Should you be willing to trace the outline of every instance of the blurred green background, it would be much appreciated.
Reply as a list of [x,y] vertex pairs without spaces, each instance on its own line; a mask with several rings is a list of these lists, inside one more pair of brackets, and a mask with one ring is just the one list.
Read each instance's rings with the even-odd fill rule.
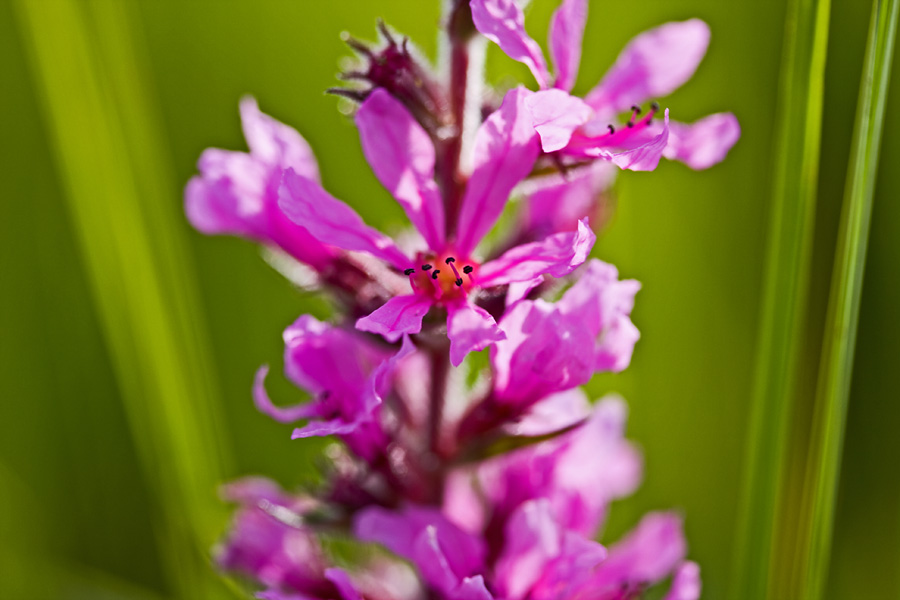
[[[322,304],[293,290],[246,241],[199,236],[183,218],[181,192],[203,147],[244,148],[236,107],[242,94],[253,93],[263,110],[298,128],[315,148],[328,189],[354,206],[368,222],[391,231],[403,222],[401,212],[367,169],[351,121],[324,95],[348,50],[338,38],[341,30],[372,40],[376,16],[413,39],[428,56],[435,57],[438,1],[115,1],[3,0],[0,4],[0,169],[4,189],[0,203],[0,598],[192,598],[237,597],[210,569],[206,552],[223,528],[228,514],[216,497],[215,485],[237,475],[262,472],[292,486],[314,477],[320,443],[290,442],[290,430],[255,412],[248,392],[257,365],[281,362],[281,330],[303,311],[323,312]],[[593,395],[619,390],[631,404],[629,434],[646,452],[646,481],[636,496],[616,504],[603,539],[615,539],[647,510],[674,507],[685,514],[692,558],[703,566],[704,598],[726,598],[733,575],[734,544],[750,406],[767,229],[785,6],[779,1],[649,0],[639,3],[592,1],[577,92],[589,90],[633,34],[666,21],[700,16],[714,32],[709,52],[693,80],[663,103],[681,121],[728,109],[739,116],[743,137],[724,163],[702,174],[665,161],[655,173],[624,173],[616,184],[617,208],[594,253],[645,284],[633,316],[643,335],[628,371],[592,382]],[[828,598],[896,598],[900,592],[900,403],[900,276],[900,135],[900,78],[895,65],[873,215]],[[871,3],[839,0],[832,5],[810,310],[808,378],[814,382]],[[488,67],[492,81],[529,80],[526,70],[491,49]],[[543,42],[555,0],[534,0],[527,16],[530,33]],[[287,399],[289,386],[274,385],[274,392]]]

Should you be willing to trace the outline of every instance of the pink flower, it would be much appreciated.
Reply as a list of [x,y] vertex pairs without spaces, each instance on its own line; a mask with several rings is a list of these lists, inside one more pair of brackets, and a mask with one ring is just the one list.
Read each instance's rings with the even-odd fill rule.
[[313,419],[305,426],[294,430],[292,439],[332,435],[339,435],[358,456],[370,460],[384,450],[389,442],[377,418],[377,409],[390,390],[394,372],[402,360],[414,352],[414,345],[405,336],[401,349],[394,354],[374,344],[359,333],[320,322],[310,315],[304,315],[284,331],[285,351],[285,374],[298,386],[315,395],[315,401],[288,407],[279,407],[273,404],[265,390],[264,383],[269,367],[263,366],[258,370],[253,390],[254,400],[259,410],[278,421],[286,423],[304,419]]
[[318,166],[309,145],[299,133],[260,111],[255,100],[249,97],[241,100],[240,109],[244,134],[251,152],[247,153],[209,148],[203,152],[198,163],[201,174],[190,179],[185,191],[185,210],[192,225],[202,233],[239,235],[281,249],[298,260],[320,270],[328,266],[334,257],[334,251],[320,243],[303,228],[287,219],[278,208],[278,191],[283,169],[290,168],[310,179],[318,180]]
[[619,281],[616,267],[595,259],[590,261],[578,280],[555,304],[541,300],[521,300],[508,309],[500,324],[507,336],[505,340],[496,344],[491,353],[491,360],[494,371],[494,398],[499,404],[512,405],[524,408],[545,397],[586,383],[598,371],[620,372],[629,365],[634,346],[640,335],[630,318],[635,295],[640,288],[639,282],[632,280]]
[[534,280],[547,274],[560,278],[585,261],[596,237],[583,222],[576,231],[552,235],[540,241],[515,247],[496,259],[480,264],[475,255],[476,246],[498,219],[514,186],[529,174],[539,152],[538,141],[524,107],[527,91],[519,88],[508,93],[500,109],[491,115],[478,130],[474,146],[474,169],[466,185],[453,238],[448,237],[444,204],[434,179],[435,150],[428,135],[400,103],[383,90],[375,88],[361,106],[356,117],[364,152],[378,178],[400,203],[428,247],[412,257],[401,251],[391,238],[366,225],[349,206],[329,195],[315,179],[287,168],[279,191],[281,208],[290,219],[306,228],[319,242],[345,250],[368,253],[407,275],[411,293],[396,296],[372,313],[356,321],[358,329],[383,335],[390,341],[421,331],[423,318],[435,305],[446,309],[451,363],[458,366],[469,351],[482,349],[506,337],[490,315],[472,301],[480,289]]
[[[668,23],[639,35],[628,44],[601,82],[582,99],[569,95],[576,79],[581,53],[581,44],[587,16],[587,0],[563,0],[552,20],[549,35],[550,54],[557,71],[553,82],[539,45],[525,32],[523,11],[514,0],[471,0],[472,16],[477,29],[512,58],[526,64],[531,70],[541,89],[526,100],[545,153],[555,152],[577,159],[601,159],[610,161],[623,169],[654,170],[661,156],[680,161],[695,169],[705,169],[721,161],[740,136],[739,124],[732,113],[716,113],[689,125],[668,121],[668,109],[662,124],[653,120],[659,106],[654,102],[647,114],[640,118],[642,102],[670,94],[691,77],[705,54],[710,36],[708,26],[698,19]],[[623,111],[631,111],[631,117],[623,127],[610,124]]]

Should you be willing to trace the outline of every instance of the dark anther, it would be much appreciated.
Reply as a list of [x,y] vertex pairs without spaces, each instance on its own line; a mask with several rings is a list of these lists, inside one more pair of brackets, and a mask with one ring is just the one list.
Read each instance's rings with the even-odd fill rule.
[[455,262],[456,260],[453,256],[446,258],[445,263],[448,264]]
[[613,125],[612,124],[608,124],[609,133],[612,134],[616,133],[615,132],[615,129]]
[[440,270],[435,269],[432,274],[432,279],[436,280],[440,272]]
[[463,271],[465,274],[469,274],[474,271],[474,267],[470,265],[466,265],[463,269]]
[[415,271],[415,269],[413,268],[409,268],[404,271],[404,274],[408,276],[409,275],[413,274]]
[[654,101],[651,104],[651,109],[654,111],[658,111],[660,108],[660,106],[658,102]]
[[631,108],[631,110],[635,112],[637,114],[641,114],[641,109],[640,107],[636,105],[632,105]]
[[425,264],[423,265],[422,266],[422,270],[425,271],[432,269],[432,265],[430,264]]
[[633,121],[629,121],[627,124],[627,125],[629,128],[633,128],[634,127],[634,123]]
[[463,283],[463,280],[460,278],[459,278],[455,280],[456,285],[461,287]]

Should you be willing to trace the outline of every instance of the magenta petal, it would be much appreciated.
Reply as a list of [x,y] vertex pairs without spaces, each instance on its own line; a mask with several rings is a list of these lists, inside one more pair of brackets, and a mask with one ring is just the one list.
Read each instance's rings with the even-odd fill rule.
[[382,259],[401,270],[409,266],[410,261],[396,246],[391,238],[366,225],[355,211],[347,205],[329,194],[315,181],[298,175],[291,167],[284,171],[282,183],[279,189],[279,205],[283,212],[295,223],[304,227],[320,242],[346,250],[366,252]]
[[458,226],[457,249],[462,255],[469,255],[500,216],[513,188],[529,174],[540,151],[538,137],[533,127],[530,114],[525,105],[525,98],[532,93],[521,87],[508,92],[499,110],[491,114],[478,130],[474,145],[474,169],[468,183],[461,207]]
[[588,9],[587,0],[563,0],[559,8],[555,11],[551,20],[549,36],[549,46],[551,58],[556,68],[556,76],[555,87],[567,91],[571,90],[575,83],[577,77],[581,55],[581,48]]
[[550,89],[531,94],[525,99],[525,103],[531,115],[533,124],[540,137],[543,151],[548,153],[562,149],[568,144],[574,131],[589,120],[593,113],[592,108],[579,98],[572,96],[560,89]]
[[479,272],[478,286],[487,287],[506,284],[514,282],[531,281],[539,275],[548,274],[554,277],[562,277],[570,273],[587,259],[596,238],[593,232],[587,224],[587,219],[578,222],[578,231],[552,235],[540,241],[514,247],[496,259],[484,264]]
[[506,337],[492,317],[484,309],[464,301],[448,305],[447,334],[450,340],[450,361],[453,366],[459,366],[470,351],[479,351],[494,343],[502,340]]
[[383,401],[385,396],[389,393],[393,376],[400,362],[416,350],[415,346],[407,335],[404,335],[400,350],[388,359],[383,361],[372,373],[367,380],[367,397],[364,403],[364,412],[371,414]]
[[267,366],[263,366],[258,369],[254,380],[253,393],[253,397],[256,408],[261,412],[281,423],[290,423],[302,419],[317,416],[318,412],[314,404],[306,403],[289,407],[279,407],[273,404],[266,391],[265,386],[265,379],[269,370]]
[[292,168],[301,176],[318,181],[319,173],[316,159],[308,143],[296,130],[261,112],[254,98],[247,96],[240,101],[240,109],[243,131],[252,155],[267,163]]
[[674,122],[670,123],[670,131],[668,143],[663,154],[668,159],[681,161],[693,169],[699,170],[708,168],[722,161],[740,137],[741,129],[736,117],[730,113],[719,113],[710,115],[691,124],[685,124]]
[[682,85],[693,75],[706,52],[710,36],[709,26],[698,18],[682,22],[671,22],[640,34],[627,45],[599,85],[588,94],[586,101],[604,116],[624,111],[632,105],[667,95]]
[[352,582],[346,572],[341,569],[335,568],[329,568],[324,571],[325,578],[334,584],[341,596],[342,600],[363,600],[361,595]]
[[487,589],[482,575],[475,575],[477,576],[464,578],[457,588],[451,592],[449,596],[450,600],[493,600],[493,597]]
[[548,563],[561,551],[561,531],[552,517],[549,502],[545,499],[527,501],[514,512],[508,521],[505,530],[505,545],[502,553],[497,560],[495,579],[503,597],[512,600],[519,600],[527,595],[530,589],[540,578],[547,568]]
[[548,87],[549,74],[541,48],[526,32],[524,26],[524,13],[514,0],[470,0],[472,18],[476,28],[481,34],[498,45],[509,57],[528,66],[541,88]]
[[376,88],[362,104],[356,114],[356,121],[364,153],[377,177],[403,207],[415,227],[420,231],[430,248],[440,248],[444,245],[445,227],[444,210],[440,192],[434,180],[435,151],[431,139],[402,104],[382,88]]
[[612,185],[618,170],[614,165],[604,161],[595,161],[590,166],[568,172],[565,176],[553,175],[539,182],[527,195],[524,228],[541,237],[551,233],[576,230],[580,220],[594,213],[600,200],[600,195]]
[[335,435],[346,435],[357,431],[361,425],[361,421],[356,420],[350,421],[346,421],[340,418],[326,421],[313,421],[302,427],[295,428],[291,436],[291,440],[300,439],[304,439],[310,437],[325,437]]
[[597,569],[590,586],[601,588],[629,584],[633,585],[658,581],[668,576],[682,561],[686,552],[686,543],[683,536],[681,519],[676,515],[668,513],[650,513],[644,517],[640,523],[627,537],[610,548],[608,557]]
[[666,108],[662,131],[649,141],[629,150],[618,152],[614,152],[601,147],[586,152],[586,154],[609,160],[622,169],[637,171],[650,171],[656,168],[668,142],[669,136],[669,112]]
[[392,298],[382,306],[369,315],[356,321],[356,329],[382,335],[391,342],[397,341],[403,334],[415,334],[421,331],[422,320],[432,306],[432,301],[428,298],[416,295],[406,295]]
[[700,576],[700,569],[698,565],[691,561],[686,561],[678,567],[669,590],[663,600],[699,600],[702,587]]

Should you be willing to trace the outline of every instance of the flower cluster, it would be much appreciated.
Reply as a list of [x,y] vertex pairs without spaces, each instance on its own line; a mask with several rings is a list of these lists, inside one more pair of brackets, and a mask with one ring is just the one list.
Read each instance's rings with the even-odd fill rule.
[[[691,77],[707,47],[709,31],[699,20],[665,24],[632,40],[604,79],[582,99],[569,94],[576,80],[588,0],[564,0],[552,18],[549,46],[556,77],[551,76],[539,45],[525,33],[522,9],[514,0],[452,0],[445,15],[446,69],[434,70],[383,25],[380,48],[348,40],[360,56],[360,69],[343,74],[355,87],[333,90],[359,104],[354,115],[363,151],[377,178],[403,208],[413,228],[401,242],[367,225],[351,207],[325,190],[312,149],[298,132],[262,113],[253,98],[241,101],[240,112],[249,153],[206,149],[186,190],[187,218],[202,233],[247,236],[314,273],[314,285],[334,300],[338,318],[328,323],[304,314],[285,330],[284,374],[312,398],[292,407],[273,402],[266,391],[267,366],[258,370],[252,396],[259,411],[282,423],[299,423],[291,437],[334,436],[326,485],[294,495],[265,479],[243,479],[226,487],[225,497],[240,506],[216,556],[221,569],[248,578],[261,599],[620,600],[639,597],[655,585],[668,585],[666,600],[691,600],[700,596],[699,568],[687,559],[680,517],[672,513],[649,513],[628,536],[608,547],[595,541],[611,501],[632,493],[641,479],[642,456],[624,437],[626,404],[612,395],[592,405],[580,389],[597,372],[625,370],[640,334],[630,318],[639,282],[619,279],[616,267],[589,257],[608,190],[618,169],[653,170],[664,156],[699,170],[720,161],[740,135],[733,115],[715,114],[688,126],[660,116],[657,101]],[[530,68],[540,89],[476,92],[483,84],[476,64],[487,39]],[[349,536],[370,551],[340,559],[327,549],[333,536]],[[487,349],[490,361],[466,360],[470,353]],[[488,236],[506,211],[511,225]]]

